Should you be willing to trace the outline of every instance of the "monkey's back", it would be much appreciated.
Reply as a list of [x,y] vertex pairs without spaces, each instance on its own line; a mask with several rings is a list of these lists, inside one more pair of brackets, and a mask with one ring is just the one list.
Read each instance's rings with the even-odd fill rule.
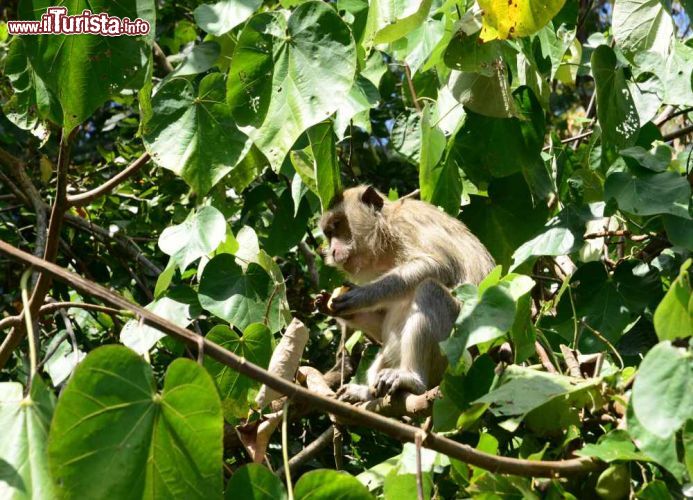
[[438,275],[450,278],[442,280],[446,286],[451,287],[464,282],[478,284],[495,266],[494,260],[486,248],[478,239],[462,222],[430,204],[419,200],[407,199],[386,204],[385,210],[390,211],[391,230],[395,239],[399,241],[402,249],[402,259],[406,261],[416,258],[424,258],[438,268]]

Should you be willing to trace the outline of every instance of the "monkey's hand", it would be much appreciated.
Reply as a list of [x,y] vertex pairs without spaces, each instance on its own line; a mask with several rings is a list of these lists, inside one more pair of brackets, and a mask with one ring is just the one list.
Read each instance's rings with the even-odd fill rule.
[[339,400],[349,403],[356,403],[369,401],[375,398],[370,388],[366,385],[352,384],[345,384],[337,391],[336,395]]
[[372,301],[367,286],[359,287],[351,285],[348,290],[337,296],[332,296],[330,307],[331,313],[334,315],[343,317],[371,305]]
[[423,394],[426,390],[426,386],[418,375],[411,371],[399,369],[391,369],[383,369],[378,372],[372,389],[375,393],[377,397],[382,397],[388,394],[394,394],[396,391],[401,390],[415,394]]

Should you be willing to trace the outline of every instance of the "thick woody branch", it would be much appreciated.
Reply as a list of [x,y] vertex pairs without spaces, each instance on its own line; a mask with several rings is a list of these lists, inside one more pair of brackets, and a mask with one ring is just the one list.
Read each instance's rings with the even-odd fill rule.
[[[205,354],[242,374],[270,387],[294,400],[310,404],[321,411],[373,428],[401,441],[414,442],[421,429],[335,400],[318,395],[294,383],[273,375],[266,370],[227,350],[215,343],[173,323],[136,304],[131,303],[121,296],[101,286],[45,260],[39,259],[0,240],[0,251],[15,260],[33,266],[47,274],[68,284],[81,293],[92,296],[113,308],[130,310],[145,323],[171,336],[196,350],[202,341]],[[600,465],[590,458],[578,458],[559,461],[538,461],[503,457],[485,453],[451,439],[432,433],[426,436],[423,446],[470,464],[493,472],[536,477],[550,477],[582,474],[595,469]]]
[[[72,141],[78,129],[74,129],[71,133],[62,135],[60,145],[57,166],[57,176],[56,193],[48,225],[48,232],[45,242],[45,248],[43,254],[44,260],[51,262],[55,260],[58,252],[61,230],[65,212],[68,208],[66,192],[67,188],[67,174],[71,157],[71,151]],[[26,334],[26,329],[23,321],[11,331],[0,346],[0,367],[4,366],[14,350],[18,347]],[[36,282],[29,303],[30,317],[35,317],[51,286],[51,276],[41,272]],[[36,213],[46,213],[39,209]],[[25,313],[23,310],[22,317]]]
[[69,206],[82,206],[89,203],[98,197],[106,194],[140,170],[151,158],[149,153],[145,152],[128,166],[110,179],[99,186],[83,193],[67,197],[67,202]]

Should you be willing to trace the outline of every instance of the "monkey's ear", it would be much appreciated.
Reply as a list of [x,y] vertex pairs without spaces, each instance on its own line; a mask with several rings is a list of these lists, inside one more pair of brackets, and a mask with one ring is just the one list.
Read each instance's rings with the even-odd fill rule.
[[372,186],[368,186],[364,192],[361,197],[361,201],[366,204],[373,207],[377,210],[381,210],[384,204],[384,200],[383,199]]

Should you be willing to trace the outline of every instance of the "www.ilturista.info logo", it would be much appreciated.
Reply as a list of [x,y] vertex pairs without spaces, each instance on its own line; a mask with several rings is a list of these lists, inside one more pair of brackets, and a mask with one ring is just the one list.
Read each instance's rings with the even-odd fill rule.
[[53,34],[73,35],[82,34],[94,34],[108,36],[120,36],[125,35],[132,36],[147,35],[150,30],[150,23],[140,18],[132,20],[126,17],[122,18],[109,15],[105,13],[94,14],[89,10],[84,9],[80,15],[67,15],[67,7],[61,6],[48,7],[47,12],[43,14],[40,20],[28,21],[7,21],[8,32],[13,35],[30,35]]

